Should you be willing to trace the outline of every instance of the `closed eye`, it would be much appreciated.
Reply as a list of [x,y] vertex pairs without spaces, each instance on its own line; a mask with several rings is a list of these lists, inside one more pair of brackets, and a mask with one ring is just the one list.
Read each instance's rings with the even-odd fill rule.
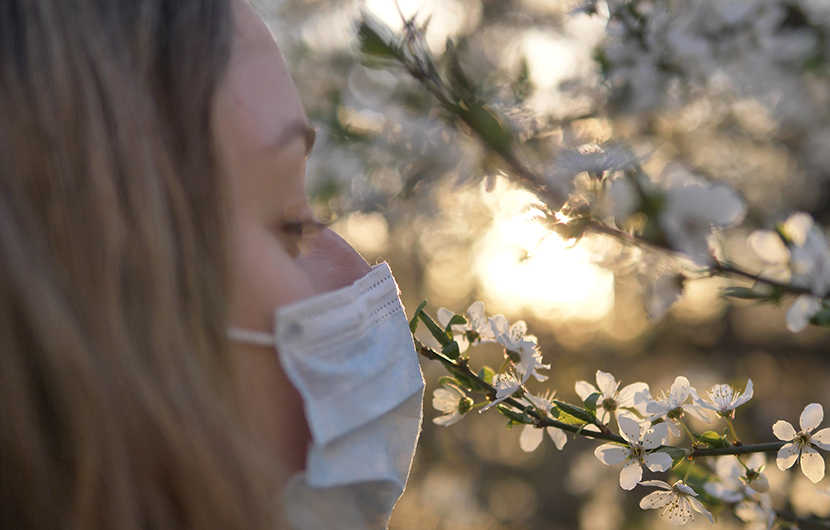
[[308,245],[308,240],[330,225],[327,223],[321,222],[315,219],[287,219],[282,222],[280,226],[280,231],[289,241],[289,252],[295,257],[299,254],[303,254]]

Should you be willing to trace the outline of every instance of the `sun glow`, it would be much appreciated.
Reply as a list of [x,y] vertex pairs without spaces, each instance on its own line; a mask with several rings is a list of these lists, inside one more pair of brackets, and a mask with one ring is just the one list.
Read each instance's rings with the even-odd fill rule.
[[[528,311],[540,318],[557,318],[596,321],[606,317],[614,307],[614,281],[613,274],[591,263],[590,254],[584,244],[574,245],[549,232],[529,215],[515,216],[516,209],[506,208],[503,214],[497,214],[496,221],[491,229],[482,239],[476,253],[476,270],[481,286],[489,299],[505,311],[516,312]],[[525,192],[507,192],[527,195]]]

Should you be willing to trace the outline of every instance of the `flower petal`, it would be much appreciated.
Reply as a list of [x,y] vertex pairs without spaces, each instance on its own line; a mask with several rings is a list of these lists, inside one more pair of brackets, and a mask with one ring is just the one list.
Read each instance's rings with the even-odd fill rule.
[[804,294],[799,297],[793,304],[787,312],[785,318],[786,326],[790,332],[797,333],[805,329],[814,315],[818,312],[821,307],[821,302],[816,298],[810,295]]
[[543,430],[531,425],[525,425],[519,440],[520,448],[525,452],[532,452],[540,445],[543,438]]
[[770,230],[757,230],[751,234],[747,239],[747,243],[750,249],[762,260],[769,264],[777,264],[785,262],[789,257],[790,253],[777,232]]
[[706,411],[706,410],[695,405],[688,404],[682,406],[684,412],[706,423],[712,423],[713,420]]
[[693,509],[699,513],[703,515],[712,523],[714,523],[713,517],[711,513],[707,510],[705,508],[701,502],[694,498],[688,498],[688,499]]
[[660,480],[650,480],[641,482],[641,485],[662,488],[660,489],[672,490],[672,486],[665,482]]
[[811,435],[811,442],[818,447],[825,450],[830,450],[830,428],[825,428]]
[[823,457],[814,449],[810,447],[804,447],[801,456],[801,468],[804,475],[814,483],[817,483],[823,479],[825,474],[825,463]]
[[562,450],[568,440],[567,434],[562,430],[557,428],[551,427],[547,427],[546,430],[549,436],[552,440],[557,448],[557,449]]
[[622,489],[629,491],[633,489],[642,479],[643,471],[638,461],[633,459],[628,461],[621,471],[619,482]]
[[434,424],[445,427],[452,425],[457,422],[463,417],[458,411],[455,411],[450,414],[437,417],[433,419]]
[[673,462],[671,457],[669,454],[661,452],[654,452],[643,455],[643,461],[650,471],[655,472],[664,472],[672,468]]
[[779,420],[773,425],[772,429],[774,434],[779,440],[784,441],[791,441],[797,434],[793,426],[788,422],[783,420]]
[[668,441],[668,424],[664,422],[653,426],[643,437],[642,444],[643,442],[643,448],[647,450],[656,448],[664,444]]
[[796,445],[792,443],[786,444],[778,451],[776,463],[780,470],[786,470],[793,466],[798,459],[799,451]]
[[595,456],[603,463],[607,465],[615,465],[624,461],[629,457],[631,453],[629,449],[616,444],[605,444],[595,449]]
[[455,314],[455,313],[441,306],[437,311],[436,315],[439,322],[442,327],[446,327],[449,323]]
[[676,525],[680,525],[684,524],[693,517],[690,501],[690,498],[684,495],[678,495],[673,503],[667,508],[668,512],[668,518],[671,523]]
[[601,392],[603,398],[613,397],[616,393],[619,384],[613,376],[612,374],[598,370],[596,374],[596,379],[597,385]]
[[748,381],[744,393],[738,398],[733,403],[731,408],[733,409],[746,403],[752,398],[754,393],[752,380],[748,378]]
[[477,301],[471,304],[467,310],[468,315],[472,324],[479,322],[485,317],[485,312],[484,303],[480,301]]
[[620,435],[624,438],[632,445],[637,445],[640,441],[640,426],[638,421],[631,414],[625,413],[620,413],[617,417],[618,424],[620,428]]
[[639,506],[643,509],[658,509],[669,503],[674,496],[672,492],[664,491],[657,491],[651,493],[640,500]]
[[582,401],[584,401],[592,394],[599,391],[591,384],[586,381],[577,381],[575,384],[575,391]]
[[618,405],[622,408],[635,408],[645,414],[645,406],[648,401],[649,393],[649,388],[648,384],[641,382],[633,383],[621,389],[618,396]]
[[672,386],[670,392],[670,402],[673,408],[681,405],[686,400],[690,393],[690,384],[687,378],[683,376],[678,376]]
[[812,403],[805,408],[800,417],[800,424],[802,432],[809,433],[813,431],[823,420],[823,409],[821,405],[817,403]]

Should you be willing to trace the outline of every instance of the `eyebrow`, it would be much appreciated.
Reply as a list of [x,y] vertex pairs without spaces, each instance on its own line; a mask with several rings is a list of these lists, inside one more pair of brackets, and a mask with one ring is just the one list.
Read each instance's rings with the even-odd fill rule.
[[314,145],[316,138],[316,129],[306,120],[297,119],[289,123],[277,136],[275,141],[269,145],[269,149],[277,151],[282,150],[299,137],[304,138],[306,145],[306,157],[310,153]]

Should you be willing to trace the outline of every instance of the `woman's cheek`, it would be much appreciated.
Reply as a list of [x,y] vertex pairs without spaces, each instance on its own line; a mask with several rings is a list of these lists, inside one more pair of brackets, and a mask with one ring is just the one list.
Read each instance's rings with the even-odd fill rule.
[[231,326],[260,331],[272,331],[274,310],[280,306],[295,302],[315,295],[317,291],[300,264],[290,255],[281,242],[269,229],[253,224],[236,229],[236,243],[232,263],[231,308]]

